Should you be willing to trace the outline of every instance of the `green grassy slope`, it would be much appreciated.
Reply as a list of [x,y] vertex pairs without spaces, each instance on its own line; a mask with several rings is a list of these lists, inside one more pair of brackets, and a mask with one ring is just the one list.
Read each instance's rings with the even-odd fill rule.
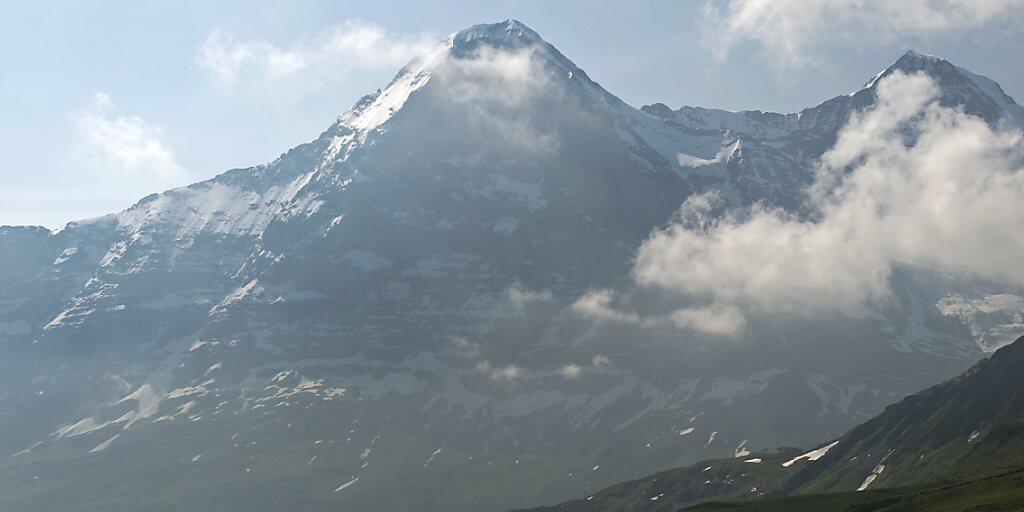
[[721,501],[707,502],[682,509],[687,512],[816,512],[823,511],[878,512],[919,512],[1004,511],[1024,510],[1024,468],[1001,473],[951,482],[936,483],[910,487],[885,489],[869,491],[797,496],[759,500],[726,502]]
[[[638,512],[668,512],[677,510],[682,506],[710,499],[739,499],[766,496],[768,491],[797,471],[795,467],[786,468],[781,465],[789,456],[752,454],[746,457],[706,461],[696,465],[667,471],[636,480],[615,485],[585,498],[549,507],[537,508],[533,512],[587,512],[608,510]],[[762,460],[757,463],[748,460]]]
[[[881,507],[891,499],[922,506],[942,502],[959,503],[961,493],[970,503],[988,493],[995,499],[1017,500],[1018,494],[1006,485],[1017,478],[1015,471],[1024,467],[1024,337],[1001,349],[956,378],[910,396],[840,437],[832,448],[816,461],[800,461],[786,468],[781,465],[788,457],[776,455],[703,462],[610,487],[582,499],[536,510],[547,512],[665,512],[709,500],[735,500],[808,495],[783,502],[792,507],[807,506],[806,510],[833,510],[821,504],[854,510],[891,510]],[[761,464],[744,463],[744,459],[762,457]],[[959,482],[946,487],[931,484],[942,481]],[[1004,475],[980,480],[976,475]],[[706,506],[743,507],[735,503]],[[952,510],[972,510],[970,505]],[[851,492],[863,487],[867,492]],[[1015,510],[997,507],[993,510]]]
[[782,489],[786,494],[854,491],[874,472],[879,473],[868,488],[908,486],[967,475],[980,474],[1024,463],[1024,342],[1018,341],[1001,349],[960,376],[909,397],[887,408],[884,412],[841,437],[839,443],[815,464],[809,464]]

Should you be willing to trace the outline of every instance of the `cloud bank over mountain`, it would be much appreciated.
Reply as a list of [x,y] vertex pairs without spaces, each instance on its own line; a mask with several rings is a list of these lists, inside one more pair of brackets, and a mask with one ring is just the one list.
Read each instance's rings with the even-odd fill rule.
[[532,119],[530,106],[542,101],[545,95],[548,101],[568,101],[560,87],[555,87],[554,82],[559,79],[544,61],[544,50],[537,44],[511,49],[497,49],[485,46],[474,49],[469,55],[460,55],[457,59],[447,54],[438,64],[438,72],[434,74],[441,83],[439,98],[455,108],[465,111],[469,119],[480,129],[501,137],[504,141],[521,149],[540,152],[553,150],[559,141],[556,134],[547,127],[541,126]]
[[[1024,287],[1024,271],[1018,263],[1024,244],[1018,228],[1024,221],[1024,173],[1020,132],[995,130],[980,119],[938,104],[939,89],[929,76],[897,72],[879,82],[877,106],[855,115],[842,130],[834,147],[823,155],[816,184],[808,191],[815,208],[810,220],[781,210],[756,207],[745,213],[709,218],[715,196],[700,196],[687,201],[670,227],[656,231],[638,251],[633,278],[642,286],[668,290],[718,308],[736,307],[746,312],[808,314],[828,311],[856,315],[890,297],[889,279],[895,267],[905,263],[925,264],[945,272]],[[696,314],[698,310],[684,309],[674,314]],[[590,302],[607,306],[610,298]]]

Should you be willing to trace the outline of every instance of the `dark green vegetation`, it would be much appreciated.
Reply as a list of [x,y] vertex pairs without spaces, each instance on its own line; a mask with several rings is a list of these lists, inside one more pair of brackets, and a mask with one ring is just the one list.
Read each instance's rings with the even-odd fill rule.
[[[1020,338],[956,378],[909,397],[887,408],[883,413],[846,433],[816,461],[800,460],[785,468],[786,455],[752,456],[701,463],[613,486],[586,498],[540,510],[559,511],[667,511],[711,500],[738,500],[765,497],[761,500],[741,502],[708,502],[691,508],[695,510],[1011,510],[1024,507],[1024,338]],[[762,458],[762,463],[745,462],[754,457]]]
[[776,511],[795,512],[839,511],[876,512],[903,512],[926,511],[930,512],[961,511],[1007,511],[1024,509],[1024,468],[986,476],[917,486],[868,491],[785,497],[742,502],[738,501],[728,502],[714,501],[688,507],[682,510],[696,512],[772,512]]
[[[775,488],[778,482],[783,481],[796,470],[781,466],[788,458],[777,455],[752,454],[746,457],[708,461],[684,468],[670,470],[640,479],[615,485],[583,499],[537,510],[567,512],[600,511],[608,510],[664,512],[677,510],[681,505],[713,499],[741,499],[766,495],[766,490]],[[757,463],[745,461],[759,459],[763,462]]]

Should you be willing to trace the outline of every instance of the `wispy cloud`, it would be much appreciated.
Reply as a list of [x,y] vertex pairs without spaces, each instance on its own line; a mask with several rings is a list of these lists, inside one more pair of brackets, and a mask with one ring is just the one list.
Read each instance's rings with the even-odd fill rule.
[[549,303],[553,301],[553,293],[549,290],[532,290],[526,289],[517,283],[510,287],[507,291],[507,299],[509,304],[517,311],[523,311],[527,306],[540,303]]
[[470,341],[460,336],[452,337],[451,345],[454,352],[461,357],[468,359],[473,359],[480,355],[481,351],[481,347],[479,343]]
[[70,115],[75,128],[76,142],[76,154],[96,170],[104,174],[112,172],[112,178],[125,179],[144,179],[158,186],[181,185],[188,179],[188,174],[178,163],[172,150],[166,142],[164,131],[159,125],[148,122],[139,116],[123,113],[107,94],[100,92],[95,94],[88,104],[72,111]]
[[518,379],[523,376],[523,372],[522,368],[516,365],[511,365],[495,368],[491,366],[490,362],[486,360],[483,360],[477,363],[476,368],[477,371],[489,374],[490,378],[494,380],[501,380],[510,381]]
[[596,354],[590,361],[589,366],[585,363],[581,364],[575,363],[569,363],[562,366],[557,369],[557,374],[566,380],[575,380],[581,377],[585,372],[600,371],[605,369],[612,365],[609,358],[602,354]]
[[589,291],[571,305],[572,310],[583,316],[606,322],[637,325],[646,328],[671,328],[692,330],[716,336],[735,337],[742,333],[746,326],[745,318],[738,308],[732,305],[715,302],[707,306],[679,309],[668,313],[644,314],[634,311],[630,311],[615,305],[616,294],[610,289]]
[[433,90],[450,106],[464,111],[478,129],[499,135],[501,141],[521,149],[546,153],[557,148],[559,141],[551,127],[538,122],[546,108],[552,108],[561,102],[568,101],[552,67],[546,65],[543,50],[536,45],[517,48],[499,48],[483,45],[466,54],[449,56],[440,62],[432,77],[442,85]]
[[583,372],[583,368],[577,364],[571,363],[561,367],[558,372],[564,379],[569,380],[574,380],[580,377]]
[[311,36],[302,37],[288,45],[278,45],[262,39],[240,40],[225,30],[219,29],[210,33],[196,51],[195,62],[201,68],[207,71],[214,82],[225,88],[240,86],[273,87],[282,83],[299,84],[309,87],[321,86],[343,78],[352,72],[362,70],[396,69],[434,45],[434,38],[425,34],[395,34],[378,25],[357,19],[350,19],[324,28]]
[[909,38],[974,30],[999,23],[1010,23],[1013,30],[1024,17],[1024,3],[1019,0],[730,0],[720,1],[712,0],[706,4],[701,27],[706,45],[722,59],[738,44],[752,42],[760,45],[771,59],[783,69],[795,69],[820,62],[822,47],[839,42],[847,45],[872,44],[901,41]]
[[614,291],[607,289],[592,290],[584,294],[571,305],[571,309],[577,313],[599,320],[620,323],[631,323],[652,326],[657,322],[650,319],[643,318],[635,312],[628,312],[615,307],[613,303],[615,296]]

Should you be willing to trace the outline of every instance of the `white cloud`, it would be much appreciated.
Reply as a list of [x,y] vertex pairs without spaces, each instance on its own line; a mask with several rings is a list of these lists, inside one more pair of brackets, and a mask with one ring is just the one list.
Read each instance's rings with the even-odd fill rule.
[[[1024,173],[1020,132],[995,131],[982,120],[937,104],[938,88],[928,76],[896,73],[879,82],[877,106],[853,117],[840,133],[835,147],[823,156],[818,183],[812,190],[815,210],[814,220],[800,219],[779,210],[755,209],[744,217],[705,218],[712,201],[703,197],[687,203],[672,226],[654,233],[638,251],[633,277],[642,285],[672,291],[721,313],[709,321],[703,311],[686,309],[676,312],[696,324],[703,322],[724,330],[730,320],[742,321],[740,311],[802,314],[829,311],[857,315],[890,297],[889,277],[894,267],[907,262],[926,264],[952,274],[1024,287],[1024,267],[1020,263],[1024,240],[1019,228],[1024,222]],[[614,318],[609,299],[599,296],[582,305],[596,313]]]
[[94,168],[105,174],[110,171],[115,171],[114,177],[120,179],[143,179],[150,183],[162,186],[180,185],[188,179],[188,174],[177,162],[174,154],[166,142],[163,130],[159,125],[149,123],[139,116],[121,113],[108,95],[101,92],[95,94],[90,103],[71,112],[77,140],[76,154]]
[[452,56],[444,61],[445,68],[440,79],[444,81],[452,98],[470,104],[492,104],[504,107],[520,107],[531,104],[536,97],[548,91],[550,85],[555,78],[544,64],[542,51],[533,45],[515,49],[499,48],[483,45],[475,49],[468,55]]
[[728,337],[736,337],[746,328],[746,321],[740,310],[733,305],[718,302],[702,307],[679,309],[666,314],[642,315],[636,312],[626,311],[613,305],[615,297],[614,292],[606,289],[587,292],[572,305],[573,311],[584,316],[607,322],[632,324],[648,328],[671,327],[692,330],[712,335]]
[[539,126],[536,120],[540,111],[564,100],[563,88],[555,85],[557,79],[551,67],[546,65],[542,49],[534,45],[511,49],[482,45],[466,55],[450,55],[440,63],[432,77],[441,84],[434,90],[442,95],[442,100],[466,110],[470,120],[483,130],[500,134],[502,141],[524,149],[541,152],[555,149],[559,140],[549,127]]
[[56,144],[61,147],[51,155],[43,155],[52,168],[49,172],[21,175],[0,192],[0,217],[13,224],[44,224],[51,228],[59,228],[69,221],[102,215],[128,207],[144,196],[190,182],[193,176],[180,165],[164,128],[137,115],[126,113],[105,93],[97,92],[82,105],[67,112]]
[[1012,30],[1024,15],[1024,3],[1020,0],[727,0],[707,2],[702,27],[706,44],[722,59],[737,44],[750,41],[759,44],[774,61],[784,68],[799,68],[819,61],[821,47],[838,42],[845,44],[879,44],[902,41],[908,38],[979,29],[1000,23],[1009,23]]
[[640,317],[637,313],[623,311],[613,306],[614,293],[609,289],[593,290],[588,292],[574,302],[571,307],[573,311],[588,317],[611,322],[653,325],[654,321]]
[[602,354],[598,354],[592,357],[592,365],[597,368],[604,368],[611,365],[610,359],[606,356]]
[[708,334],[726,337],[735,337],[741,334],[746,327],[745,317],[739,309],[733,305],[715,303],[707,307],[700,307],[679,309],[668,315],[669,321],[677,328],[691,330]]
[[452,338],[452,347],[454,352],[460,356],[469,359],[475,359],[481,352],[480,343],[472,342],[462,337],[457,336]]
[[504,367],[494,368],[488,360],[480,360],[476,365],[476,371],[487,374],[494,380],[515,380],[521,377],[523,373],[522,368],[516,365],[509,365]]
[[583,371],[582,367],[573,363],[562,366],[559,370],[559,373],[564,379],[571,380],[577,379],[581,376]]
[[492,369],[489,376],[494,380],[514,380],[520,378],[522,375],[522,369],[518,366],[514,365],[511,365],[500,368]]
[[313,36],[303,37],[285,48],[264,40],[240,41],[222,29],[211,32],[197,50],[195,57],[196,64],[209,73],[217,84],[227,87],[254,83],[272,85],[288,80],[307,86],[335,81],[357,70],[390,70],[401,66],[434,45],[433,38],[423,34],[416,35],[394,34],[377,25],[356,19],[350,19],[339,24],[326,27]]
[[510,305],[518,311],[522,311],[526,306],[537,303],[549,303],[553,301],[553,296],[551,290],[543,290],[539,291],[524,289],[518,283],[509,288],[507,292],[507,299]]

